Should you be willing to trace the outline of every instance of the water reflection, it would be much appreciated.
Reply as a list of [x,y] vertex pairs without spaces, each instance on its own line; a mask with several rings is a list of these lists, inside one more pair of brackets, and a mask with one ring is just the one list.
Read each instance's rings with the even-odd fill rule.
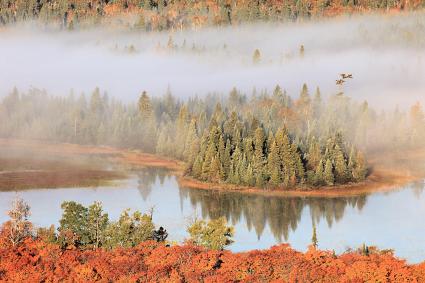
[[228,248],[235,252],[256,249],[264,249],[281,242],[289,242],[296,250],[305,251],[311,242],[312,226],[316,225],[320,249],[332,249],[339,253],[344,252],[348,247],[355,248],[360,246],[364,243],[384,249],[394,248],[398,257],[406,258],[411,264],[425,260],[425,226],[422,219],[425,214],[425,204],[424,183],[420,182],[389,192],[341,198],[287,197],[282,197],[180,188],[175,177],[169,172],[159,169],[149,169],[138,172],[134,172],[134,176],[116,186],[111,187],[34,189],[21,191],[0,191],[0,223],[9,219],[5,212],[17,193],[31,205],[31,220],[36,227],[53,225],[57,226],[62,214],[61,205],[63,201],[76,201],[87,206],[96,201],[101,201],[111,220],[117,220],[124,209],[145,211],[152,207],[155,209],[153,217],[156,224],[166,227],[170,234],[170,240],[180,242],[184,241],[188,236],[186,230],[188,219],[194,215],[205,218],[213,218],[224,216],[236,227],[235,242]]
[[[308,207],[313,222],[318,223],[323,220],[327,223],[328,227],[332,227],[333,223],[339,221],[344,216],[344,212],[347,206],[354,208],[360,211],[366,205],[367,195],[349,197],[327,198],[291,197],[282,197],[248,194],[243,194],[235,192],[225,192],[219,191],[190,189],[179,186],[180,205],[183,210],[183,200],[189,200],[193,208],[200,207],[200,217],[213,219],[224,216],[231,223],[236,224],[243,221],[249,231],[255,230],[258,239],[260,240],[266,226],[269,225],[271,231],[277,242],[288,241],[290,232],[296,230],[301,219],[303,210]],[[154,185],[158,179],[162,186],[165,179],[173,176],[164,169],[147,169],[137,173],[138,177],[138,189],[144,201],[146,201],[151,193]]]

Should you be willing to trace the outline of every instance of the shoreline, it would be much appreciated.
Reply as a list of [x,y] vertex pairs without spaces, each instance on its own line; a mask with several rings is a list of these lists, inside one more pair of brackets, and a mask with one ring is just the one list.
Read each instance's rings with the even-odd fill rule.
[[64,143],[52,143],[44,141],[13,139],[0,139],[0,146],[3,150],[9,148],[21,151],[29,150],[50,155],[56,158],[60,156],[99,156],[114,165],[124,166],[126,170],[150,167],[167,169],[175,174],[179,185],[191,189],[213,190],[223,192],[232,192],[252,194],[259,194],[268,196],[299,197],[341,197],[359,195],[383,191],[390,191],[416,181],[423,179],[425,170],[411,167],[420,160],[425,160],[425,150],[409,150],[401,152],[382,153],[369,158],[370,174],[365,181],[358,183],[352,183],[330,187],[308,188],[292,188],[287,190],[241,186],[231,184],[209,183],[200,181],[184,175],[184,162],[132,149],[123,149],[106,146],[95,146]]
[[401,177],[391,180],[370,180],[377,177],[372,175],[364,181],[359,183],[351,183],[329,187],[309,188],[308,187],[299,189],[293,188],[287,190],[281,189],[251,187],[245,186],[239,186],[231,184],[216,184],[203,182],[186,176],[180,176],[177,183],[181,186],[193,189],[211,190],[220,191],[225,193],[232,192],[270,196],[293,197],[327,197],[331,198],[340,197],[354,196],[378,192],[392,191],[398,188],[422,179],[422,177]]
[[[139,151],[127,151],[124,157],[120,158],[122,162],[139,167],[150,167],[163,168],[172,171],[176,176],[179,187],[180,186],[192,189],[213,190],[225,193],[232,192],[271,196],[294,197],[342,197],[359,195],[377,192],[391,191],[398,188],[423,179],[425,175],[416,173],[403,166],[403,160],[400,167],[387,168],[379,163],[380,159],[383,164],[385,160],[376,157],[372,159],[371,166],[371,172],[365,181],[358,183],[350,183],[342,185],[315,188],[307,187],[297,189],[292,187],[290,190],[266,188],[250,187],[224,183],[210,183],[201,181],[184,175],[184,162],[160,156]],[[399,156],[410,156],[402,152]],[[425,152],[420,152],[424,154],[423,159],[425,161]]]

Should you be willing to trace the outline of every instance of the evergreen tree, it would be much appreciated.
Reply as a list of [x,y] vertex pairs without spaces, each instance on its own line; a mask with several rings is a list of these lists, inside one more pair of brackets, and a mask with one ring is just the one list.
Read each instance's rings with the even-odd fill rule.
[[299,51],[300,57],[303,58],[305,53],[305,50],[304,45],[301,45]]
[[324,180],[326,184],[326,185],[330,186],[334,185],[334,180],[333,167],[332,163],[330,159],[327,159],[325,166],[324,176]]
[[148,96],[146,91],[143,91],[141,96],[140,97],[138,102],[138,106],[139,112],[143,120],[146,120],[152,118],[153,112],[152,105],[149,96]]
[[184,160],[189,161],[191,161],[191,156],[193,159],[194,154],[192,151],[196,149],[193,147],[194,142],[198,139],[196,125],[196,120],[192,119],[188,128],[188,129],[185,141],[184,152],[183,151]]
[[279,185],[281,182],[282,175],[281,170],[281,163],[280,161],[278,148],[275,141],[274,143],[274,140],[271,146],[270,152],[268,156],[268,170],[270,173],[270,184],[275,187]]
[[201,178],[202,174],[203,164],[204,163],[202,157],[203,156],[198,155],[196,158],[194,163],[193,164],[191,172],[194,177],[197,178]]
[[225,179],[227,180],[229,177],[230,172],[231,168],[231,146],[230,141],[231,140],[227,139],[224,152],[222,159],[222,163]]
[[252,59],[254,64],[259,64],[261,60],[261,55],[259,49],[255,49],[255,51],[254,51]]
[[295,175],[297,183],[303,183],[305,176],[305,174],[304,165],[300,155],[297,147],[295,143],[294,142],[291,146],[292,156],[295,168]]
[[307,168],[310,169],[316,169],[322,157],[322,155],[319,143],[313,138],[310,144],[307,155]]
[[108,224],[108,214],[103,213],[102,206],[100,202],[94,202],[88,209],[88,219],[87,221],[89,237],[94,249],[99,248],[102,244],[104,240],[104,235],[106,228]]
[[88,228],[88,209],[82,205],[73,201],[68,202],[63,202],[61,206],[63,213],[62,217],[59,221],[60,225],[58,229],[59,233],[59,237],[58,242],[63,246],[73,245],[77,247],[89,245],[90,241],[90,234]]
[[320,160],[315,171],[314,180],[314,184],[317,186],[319,186],[323,184],[324,180],[324,167],[323,160]]
[[210,166],[208,180],[212,182],[219,182],[221,179],[221,175],[220,173],[221,169],[221,165],[220,163],[218,154],[211,159],[211,164]]
[[357,152],[357,154],[354,168],[353,169],[352,175],[354,180],[358,182],[365,180],[367,173],[367,168],[365,160],[363,155],[361,152]]
[[335,175],[335,181],[338,183],[342,184],[348,181],[348,173],[346,161],[342,151],[338,145],[336,145],[335,148],[334,152],[335,156],[334,155],[335,165],[335,171],[334,169]]
[[122,212],[122,213],[118,221],[109,224],[105,232],[105,247],[109,248],[122,247],[128,248],[129,247],[133,247],[146,240],[152,239],[153,233],[155,228],[152,221],[152,215],[144,214],[136,210],[131,216],[128,209]]
[[316,90],[313,101],[313,113],[316,118],[320,117],[320,111],[322,107],[322,101],[321,92],[318,86],[316,89]]
[[264,172],[264,167],[265,163],[264,156],[264,147],[265,141],[264,130],[260,127],[258,127],[255,132],[254,141],[254,146],[255,150],[254,155],[254,173],[256,176],[256,186],[261,187],[263,187],[265,183]]
[[195,220],[187,229],[191,239],[195,244],[206,247],[206,248],[216,250],[222,250],[233,242],[232,238],[234,233],[234,228],[231,226],[227,226],[227,220],[223,217],[207,222],[203,220]]

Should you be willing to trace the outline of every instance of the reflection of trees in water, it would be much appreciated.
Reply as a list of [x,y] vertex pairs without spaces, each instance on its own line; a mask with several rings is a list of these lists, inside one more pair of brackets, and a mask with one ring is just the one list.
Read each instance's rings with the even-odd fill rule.
[[[317,223],[325,219],[329,227],[341,219],[347,206],[361,210],[364,206],[366,202],[366,196],[358,196],[342,198],[281,197],[216,191],[179,188],[180,201],[182,205],[184,199],[188,199],[192,206],[198,206],[201,210],[202,217],[214,219],[223,216],[234,224],[244,221],[250,231],[254,228],[258,238],[261,236],[267,224],[268,224],[275,238],[279,241],[288,240],[290,231],[295,231],[301,219],[304,208],[308,208],[312,220]],[[138,189],[144,200],[146,200],[151,192],[154,184],[158,179],[162,185],[165,178],[173,175],[162,169],[151,168],[139,172]]]
[[153,186],[158,179],[159,179],[160,185],[163,185],[166,177],[170,177],[171,175],[169,171],[159,168],[148,168],[137,172],[138,180],[138,190],[142,197],[145,202],[151,193]]
[[307,203],[309,207],[311,216],[313,220],[317,223],[322,219],[325,219],[329,227],[331,227],[333,223],[339,221],[343,216],[345,208],[348,205],[361,211],[366,203],[366,196],[356,196],[358,197],[334,198],[311,198],[307,199]]
[[366,202],[366,196],[361,196],[345,198],[316,198],[294,197],[282,197],[223,192],[180,188],[182,196],[189,199],[192,205],[198,205],[201,209],[202,217],[216,218],[224,216],[234,224],[244,220],[249,230],[254,228],[259,239],[267,223],[268,223],[273,234],[278,241],[287,240],[290,231],[295,231],[301,219],[302,213],[305,206],[309,208],[311,216],[314,221],[318,222],[322,219],[326,220],[329,226],[343,217],[344,211],[347,205],[360,210],[363,208]]
[[424,189],[425,183],[424,179],[419,181],[413,182],[411,185],[414,193],[417,199],[419,199],[421,196]]

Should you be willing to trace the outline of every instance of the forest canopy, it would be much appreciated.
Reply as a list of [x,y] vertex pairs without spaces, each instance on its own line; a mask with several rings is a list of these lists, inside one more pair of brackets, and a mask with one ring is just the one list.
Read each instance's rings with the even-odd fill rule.
[[332,16],[347,13],[360,13],[368,11],[408,10],[421,9],[425,4],[424,0],[404,1],[371,0],[365,1],[308,1],[304,0],[292,1],[277,1],[271,0],[255,1],[251,0],[247,1],[236,0],[232,1],[201,1],[173,0],[118,0],[114,1],[104,0],[56,0],[52,1],[46,0],[36,1],[14,0],[0,0],[0,24],[5,25],[23,21],[38,20],[42,23],[52,23],[66,29],[72,29],[83,26],[96,25],[109,22],[139,30],[164,30],[190,28],[197,28],[205,26],[217,26],[237,24],[256,21],[290,21],[315,17]]

